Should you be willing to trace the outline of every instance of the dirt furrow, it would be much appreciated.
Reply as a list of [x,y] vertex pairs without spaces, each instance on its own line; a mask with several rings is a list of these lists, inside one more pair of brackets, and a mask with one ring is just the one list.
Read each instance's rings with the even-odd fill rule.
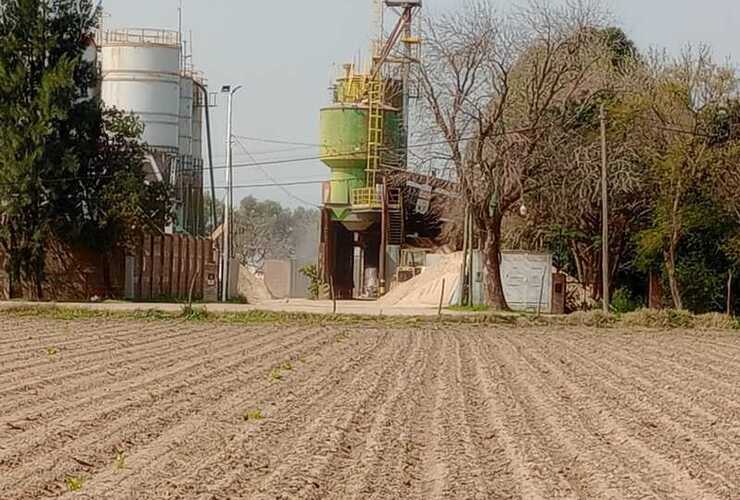
[[[238,356],[240,351],[253,347],[258,348],[268,345],[272,340],[270,334],[253,337],[247,342],[241,339],[226,335],[223,339],[208,340],[202,349],[189,350],[187,346],[194,339],[186,336],[180,338],[183,342],[183,346],[175,345],[174,350],[181,348],[184,356],[176,356],[174,362],[166,365],[159,363],[157,358],[153,358],[148,365],[139,366],[136,375],[126,374],[126,378],[115,378],[112,383],[102,376],[92,378],[93,384],[87,385],[86,391],[72,399],[65,390],[58,390],[51,400],[37,400],[35,396],[31,396],[35,406],[24,408],[0,416],[1,422],[15,422],[27,420],[29,424],[22,429],[27,432],[34,431],[40,426],[46,426],[48,422],[65,418],[73,421],[86,413],[89,406],[102,406],[104,401],[111,405],[121,404],[125,405],[136,391],[154,385],[159,385],[171,379],[175,379],[182,374],[191,372],[203,364],[205,360],[212,363],[220,360],[207,358],[215,352],[225,356]],[[67,412],[75,410],[79,412],[67,416]],[[0,454],[0,465],[2,462],[2,454]],[[16,433],[19,438],[25,437]]]
[[[626,373],[622,367],[607,358],[595,356],[593,352],[584,354],[579,348],[558,338],[557,342],[563,350],[579,360],[572,365],[572,374],[578,383],[600,397],[598,401],[619,423],[620,428],[633,440],[642,444],[646,452],[650,452],[657,463],[662,463],[664,469],[671,472],[665,476],[665,487],[674,487],[673,498],[731,498],[727,492],[738,490],[733,478],[740,477],[737,458],[731,459],[731,463],[717,462],[716,457],[722,453],[709,441],[703,440],[681,424],[675,417],[670,417],[672,410],[666,406],[658,406],[651,394],[635,389],[635,373]],[[656,384],[662,383],[657,379]]]
[[318,478],[318,483],[337,485],[334,491],[321,491],[328,498],[386,498],[393,495],[408,499],[411,480],[408,470],[414,461],[413,452],[412,430],[409,425],[410,416],[420,403],[418,390],[422,385],[429,359],[431,339],[429,332],[418,331],[409,334],[414,336],[414,343],[410,353],[396,372],[393,384],[370,411],[356,412],[349,428],[358,430],[363,434],[347,433],[341,447],[352,451],[349,455],[335,454],[332,460],[324,470],[324,475]]
[[[710,456],[716,456],[716,460],[729,463],[735,462],[740,445],[740,430],[736,425],[740,411],[740,406],[735,399],[719,393],[722,383],[715,378],[698,376],[694,369],[685,369],[669,355],[662,357],[640,355],[639,361],[635,359],[638,353],[620,352],[616,346],[609,348],[610,342],[605,345],[592,346],[599,357],[609,353],[614,360],[619,362],[619,375],[631,379],[639,394],[651,394],[650,400],[660,404],[652,406],[665,413],[665,418],[686,428],[683,432],[694,435],[694,445]],[[669,364],[671,369],[666,369],[665,364]]]
[[[36,455],[32,468],[21,468],[21,472],[9,474],[8,480],[20,475],[20,481],[27,485],[30,476],[36,476],[38,470],[51,470],[59,459],[80,454],[87,457],[84,462],[96,464],[96,460],[110,461],[113,446],[121,444],[133,444],[151,439],[207,402],[231,391],[232,387],[241,385],[240,375],[242,367],[249,368],[251,363],[256,363],[265,372],[269,367],[262,361],[271,355],[287,351],[293,345],[300,345],[302,341],[309,341],[309,345],[318,345],[321,333],[302,332],[298,344],[293,337],[296,331],[291,331],[281,337],[277,335],[262,344],[262,350],[256,347],[254,353],[247,353],[243,348],[232,350],[225,356],[215,355],[202,361],[199,367],[191,371],[185,379],[174,380],[175,384],[149,389],[140,393],[131,393],[115,406],[103,406],[96,412],[91,413],[80,412],[80,416],[57,421],[41,436],[31,436],[32,446],[24,446],[25,453],[19,453],[19,446],[11,459],[4,459],[3,463],[26,464]],[[106,426],[108,432],[98,436],[94,430],[99,426]],[[231,376],[227,380],[219,379],[220,375]],[[4,483],[4,478],[0,478],[0,488]],[[218,361],[222,362],[216,367],[212,364]]]
[[[622,343],[618,340],[594,347],[598,349],[606,349],[619,355],[625,364],[636,367],[639,373],[652,372],[656,377],[669,379],[676,390],[686,391],[683,397],[687,397],[691,400],[699,398],[701,392],[701,399],[706,402],[710,402],[712,407],[710,411],[721,412],[732,407],[732,420],[740,416],[740,377],[734,367],[726,363],[720,368],[704,356],[696,353],[696,346],[693,350],[694,354],[677,350],[671,341],[670,351],[666,350],[666,345],[654,344],[647,338],[642,344],[638,345],[633,342]],[[709,393],[696,390],[696,383],[690,388],[685,384],[686,380],[698,381]],[[666,371],[657,371],[658,365],[669,365],[670,369]],[[692,407],[691,411],[701,411],[700,408]]]
[[444,360],[445,344],[448,340],[446,335],[436,333],[432,347],[432,360],[427,366],[423,384],[419,387],[420,403],[411,422],[415,432],[416,445],[418,449],[419,457],[411,473],[414,498],[421,499],[436,499],[441,498],[445,483],[450,473],[446,458],[442,450],[443,445],[442,440],[443,414],[444,408],[441,397],[443,378],[445,374],[442,369]]
[[[176,361],[202,352],[203,348],[226,339],[231,339],[234,333],[225,328],[208,331],[182,333],[180,336],[167,337],[150,343],[123,348],[107,350],[88,359],[68,359],[64,354],[60,361],[49,364],[44,371],[36,370],[34,378],[25,378],[14,386],[0,386],[0,397],[14,408],[16,412],[30,405],[43,401],[52,401],[64,397],[58,390],[60,385],[64,385],[67,393],[83,394],[89,391],[103,379],[109,383],[137,372],[143,367],[148,367],[154,360],[158,366],[168,366]],[[187,347],[173,344],[173,340],[189,337]],[[146,348],[146,354],[142,356],[142,347]],[[153,335],[149,331],[146,336]]]
[[642,456],[639,447],[635,449],[626,448],[624,454],[613,438],[618,432],[613,424],[598,405],[594,404],[594,399],[570,381],[564,370],[569,364],[566,352],[557,357],[543,356],[541,350],[534,346],[536,341],[530,336],[512,336],[507,339],[516,349],[517,354],[528,369],[522,381],[528,394],[538,394],[544,398],[545,420],[550,424],[553,434],[571,458],[562,470],[576,486],[579,498],[643,498],[648,492],[654,496],[660,496],[661,483],[655,481],[662,476],[662,471],[654,469],[649,459]]
[[485,352],[473,357],[476,378],[480,380],[480,388],[486,404],[483,409],[486,427],[490,430],[489,437],[498,441],[496,448],[500,446],[505,457],[501,460],[507,464],[513,481],[511,489],[515,491],[515,497],[533,499],[549,499],[563,496],[561,492],[569,490],[567,483],[560,477],[549,474],[548,455],[540,448],[541,436],[526,427],[526,410],[517,398],[508,382],[505,370],[511,370],[515,363],[503,357],[500,352]]
[[[391,351],[398,347],[389,334],[365,334],[351,343],[344,338],[335,346],[329,345],[327,351],[300,371],[299,376],[286,382],[292,390],[275,393],[271,391],[257,397],[251,397],[248,402],[257,407],[270,407],[266,420],[237,428],[228,435],[228,442],[219,453],[212,456],[193,470],[184,472],[172,480],[172,490],[180,495],[207,498],[232,498],[244,491],[252,491],[256,497],[261,482],[278,469],[283,462],[280,457],[294,457],[304,435],[330,412],[333,404],[355,382],[366,365],[391,356]],[[200,439],[193,442],[193,450],[187,454],[197,453],[200,447],[210,447],[207,441]],[[338,428],[332,424],[325,430],[334,431]],[[171,462],[166,456],[161,462],[166,465]],[[222,478],[215,482],[209,478]],[[295,473],[292,467],[288,472]]]
[[[145,341],[133,343],[127,338],[142,338],[142,331],[128,331],[125,335],[119,334],[104,341],[100,338],[79,342],[79,349],[68,349],[61,345],[48,345],[31,352],[27,358],[19,358],[11,363],[3,364],[3,368],[0,372],[0,384],[4,378],[11,381],[23,377],[25,373],[43,373],[59,369],[59,365],[73,365],[78,362],[82,362],[89,358],[93,358],[109,353],[113,350],[123,347],[130,347],[137,348],[174,340],[184,335],[179,329],[157,330],[144,334]],[[156,335],[160,331],[164,332],[169,331],[174,332],[163,336]],[[89,345],[96,346],[91,349]],[[56,354],[48,354],[52,351]]]
[[399,370],[408,365],[409,357],[419,346],[419,336],[403,332],[394,332],[391,337],[395,353],[391,361],[380,359],[373,359],[358,371],[342,390],[332,399],[322,413],[309,424],[296,443],[292,444],[286,460],[257,486],[258,498],[278,497],[289,498],[322,498],[337,485],[318,482],[326,473],[335,455],[340,454],[346,458],[350,455],[346,445],[350,438],[347,433],[358,432],[365,433],[367,429],[350,427],[358,415],[375,413],[377,406],[397,381]]

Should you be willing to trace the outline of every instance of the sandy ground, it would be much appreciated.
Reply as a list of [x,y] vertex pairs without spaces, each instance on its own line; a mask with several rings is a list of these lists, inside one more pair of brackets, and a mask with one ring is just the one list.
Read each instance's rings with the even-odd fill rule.
[[[730,334],[555,330],[525,330],[435,326],[401,331],[376,327],[249,327],[207,323],[99,321],[62,322],[3,318],[0,323],[0,498],[187,499],[364,498],[458,499],[647,498],[695,499],[740,498],[740,337]],[[82,490],[69,493],[65,478],[83,479]],[[263,419],[244,418],[258,409]]]

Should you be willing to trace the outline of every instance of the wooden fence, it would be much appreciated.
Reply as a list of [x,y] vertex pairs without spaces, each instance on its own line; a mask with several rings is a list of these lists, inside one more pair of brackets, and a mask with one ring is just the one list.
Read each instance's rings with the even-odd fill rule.
[[126,268],[126,299],[139,301],[160,300],[188,300],[192,294],[194,300],[216,301],[218,261],[212,240],[179,235],[144,235],[134,254],[127,257]]

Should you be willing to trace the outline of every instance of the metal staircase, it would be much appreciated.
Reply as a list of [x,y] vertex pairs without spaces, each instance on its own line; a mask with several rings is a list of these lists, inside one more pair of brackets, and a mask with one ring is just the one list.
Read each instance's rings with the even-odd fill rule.
[[403,197],[400,189],[389,189],[388,194],[388,245],[401,245],[405,244]]

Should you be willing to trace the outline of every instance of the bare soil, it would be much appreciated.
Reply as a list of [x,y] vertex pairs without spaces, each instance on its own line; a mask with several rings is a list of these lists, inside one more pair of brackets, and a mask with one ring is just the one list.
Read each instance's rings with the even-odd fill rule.
[[740,337],[731,333],[591,331],[584,329],[516,329],[439,325],[406,329],[367,327],[236,326],[195,322],[59,321],[1,318],[0,323],[0,499],[65,498],[114,499],[437,498],[740,499]]

